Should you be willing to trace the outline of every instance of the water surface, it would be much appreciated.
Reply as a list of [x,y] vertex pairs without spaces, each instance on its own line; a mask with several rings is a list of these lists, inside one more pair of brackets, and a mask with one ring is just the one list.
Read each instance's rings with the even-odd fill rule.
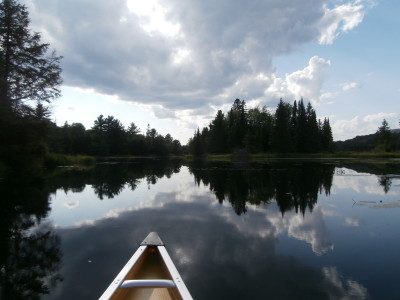
[[178,161],[140,160],[129,163],[102,164],[89,171],[69,170],[40,179],[4,179],[1,183],[1,282],[3,299],[31,298],[56,299],[97,299],[150,231],[157,231],[163,240],[194,299],[400,299],[397,280],[400,276],[400,246],[398,230],[400,223],[400,164],[395,162],[374,164],[337,162],[279,161],[264,164],[196,163],[184,164]]

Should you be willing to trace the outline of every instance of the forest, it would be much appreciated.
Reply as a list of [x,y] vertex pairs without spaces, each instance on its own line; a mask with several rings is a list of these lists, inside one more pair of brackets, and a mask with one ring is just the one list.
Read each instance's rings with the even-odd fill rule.
[[367,135],[359,136],[343,141],[339,141],[335,142],[335,147],[336,151],[350,151],[363,152],[367,151],[384,152],[389,152],[400,151],[400,129],[390,129],[386,120],[382,120],[382,124],[375,133]]
[[189,151],[195,155],[201,155],[207,153],[219,154],[230,153],[241,150],[247,151],[251,153],[264,152],[287,153],[303,153],[330,152],[334,150],[334,146],[331,128],[328,117],[322,121],[316,117],[316,113],[310,102],[305,106],[303,99],[296,101],[292,104],[284,102],[281,98],[274,114],[264,106],[261,109],[258,107],[247,109],[245,101],[236,98],[229,112],[225,114],[220,110],[208,126],[197,130],[189,142]]
[[183,154],[183,148],[179,140],[175,139],[169,134],[164,136],[158,133],[156,129],[151,128],[149,124],[145,133],[141,133],[139,128],[132,122],[126,129],[120,121],[112,116],[105,117],[101,114],[94,122],[91,128],[87,129],[80,123],[76,123],[68,124],[67,122],[62,126],[58,126],[48,123],[49,129],[49,140],[48,138],[49,151],[57,153],[70,154],[74,155],[83,154],[98,156],[130,155],[137,156],[154,155],[158,156],[179,155]]

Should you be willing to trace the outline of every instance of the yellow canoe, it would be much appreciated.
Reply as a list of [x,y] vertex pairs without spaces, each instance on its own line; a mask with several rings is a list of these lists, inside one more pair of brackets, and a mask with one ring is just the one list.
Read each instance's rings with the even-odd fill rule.
[[164,244],[156,232],[151,232],[141,244],[138,249],[99,299],[101,300],[116,299],[133,299],[131,300],[144,299],[149,300],[153,299],[162,300],[170,300],[174,299],[181,300],[192,300],[191,296],[169,255]]

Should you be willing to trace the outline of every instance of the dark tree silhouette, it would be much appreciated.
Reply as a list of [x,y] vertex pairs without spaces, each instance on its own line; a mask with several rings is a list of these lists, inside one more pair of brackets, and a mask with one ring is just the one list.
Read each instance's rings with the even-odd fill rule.
[[26,105],[26,101],[44,101],[48,102],[61,95],[58,87],[61,83],[61,69],[59,65],[61,58],[60,56],[56,56],[55,52],[48,53],[49,48],[49,44],[41,43],[41,37],[39,33],[31,33],[29,26],[30,22],[26,6],[20,4],[14,0],[3,0],[0,4],[0,101],[1,109],[5,112],[23,115],[31,109]]
[[276,152],[285,153],[293,151],[293,142],[291,136],[290,128],[291,120],[291,109],[290,104],[286,103],[281,99],[278,105],[276,110],[273,130],[273,134],[272,138],[273,148]]
[[382,124],[378,129],[377,133],[378,139],[378,143],[377,148],[380,150],[387,151],[391,151],[393,147],[392,146],[392,135],[390,129],[390,128],[386,119],[383,119]]
[[29,28],[29,20],[27,8],[14,0],[2,0],[0,4],[0,158],[13,172],[20,171],[26,172],[40,167],[41,161],[47,152],[46,140],[48,132],[48,109],[43,105],[60,96],[58,87],[62,82],[60,65],[61,57],[56,55],[54,51],[49,53],[49,44],[42,43],[40,34],[31,32]]

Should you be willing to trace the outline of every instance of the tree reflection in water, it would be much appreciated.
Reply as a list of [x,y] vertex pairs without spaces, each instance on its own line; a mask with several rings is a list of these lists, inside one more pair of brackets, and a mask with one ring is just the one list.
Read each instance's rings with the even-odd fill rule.
[[100,200],[113,198],[120,194],[126,187],[135,190],[144,177],[149,187],[156,184],[159,179],[165,177],[170,178],[175,173],[179,173],[182,163],[180,160],[161,160],[139,159],[128,163],[102,163],[99,167],[89,170],[70,170],[67,172],[62,172],[51,177],[48,181],[51,188],[50,192],[55,193],[58,189],[62,189],[66,192],[79,190],[83,191],[86,185],[90,185],[94,188],[95,193]]
[[393,163],[393,161],[386,161],[381,163],[342,163],[342,166],[353,170],[359,173],[364,173],[373,174],[378,176],[378,181],[379,185],[383,188],[384,193],[386,194],[390,191],[392,183],[393,178],[398,178],[400,171],[400,163]]
[[305,214],[307,208],[312,211],[317,201],[319,193],[329,194],[332,184],[335,165],[308,162],[299,164],[287,164],[283,163],[258,165],[254,166],[248,165],[213,164],[211,165],[206,162],[201,161],[197,161],[189,166],[190,171],[194,176],[198,185],[201,182],[210,188],[215,194],[220,203],[226,200],[230,202],[233,208],[238,215],[246,212],[246,203],[257,205],[264,204],[276,200],[282,214],[292,210]]
[[52,232],[50,225],[41,224],[42,219],[48,215],[49,209],[48,192],[43,180],[26,178],[4,179],[0,184],[0,192],[3,199],[0,203],[1,216],[0,221],[0,242],[1,246],[0,259],[0,267],[1,299],[40,299],[40,295],[49,293],[50,288],[54,286],[62,279],[59,273],[61,261],[60,238]]

